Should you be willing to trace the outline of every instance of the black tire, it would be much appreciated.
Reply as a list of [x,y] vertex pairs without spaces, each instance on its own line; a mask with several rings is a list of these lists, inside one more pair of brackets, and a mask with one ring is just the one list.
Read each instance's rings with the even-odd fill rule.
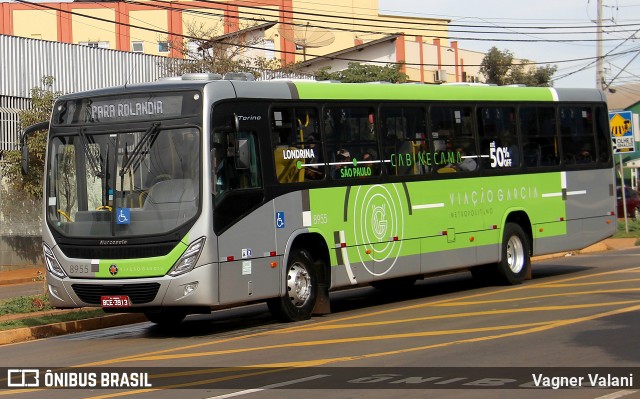
[[267,302],[268,307],[274,317],[279,320],[285,322],[290,322],[306,320],[310,318],[316,302],[318,285],[317,271],[315,267],[312,259],[308,252],[304,250],[293,250],[289,258],[285,276],[285,281],[287,292],[283,297],[269,299]]
[[527,276],[531,267],[530,250],[530,240],[519,224],[507,223],[504,229],[503,238],[501,246],[501,261],[495,264],[477,266],[470,269],[474,278],[482,284],[513,285],[521,284]]
[[530,250],[529,240],[526,234],[518,224],[512,223],[507,223],[504,230],[501,254],[501,260],[497,265],[497,270],[498,282],[503,284],[512,285],[521,284],[525,279],[531,267]]
[[182,322],[187,315],[186,311],[178,310],[162,310],[158,312],[145,312],[145,316],[149,321],[158,325],[162,327],[172,327],[176,326],[181,322]]

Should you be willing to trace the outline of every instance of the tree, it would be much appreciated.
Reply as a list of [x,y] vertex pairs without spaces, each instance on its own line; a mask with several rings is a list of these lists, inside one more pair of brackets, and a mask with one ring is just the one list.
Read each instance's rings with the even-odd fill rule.
[[[29,173],[23,177],[21,170],[21,154],[20,150],[8,151],[3,154],[3,160],[0,164],[0,175],[6,178],[10,191],[25,193],[32,198],[40,199],[42,195],[42,185],[44,169],[47,136],[48,132],[44,131],[31,135],[28,140],[29,152]],[[20,129],[36,123],[46,121],[50,118],[54,102],[62,93],[53,91],[52,88],[55,78],[51,76],[46,76],[41,79],[42,87],[31,88],[32,107],[28,110],[19,111]]]
[[341,71],[334,72],[330,72],[331,67],[325,67],[316,72],[316,80],[336,80],[345,83],[380,82],[403,83],[407,81],[409,77],[401,71],[402,64],[391,64],[383,66],[365,64],[361,64],[357,62],[350,62],[347,68]]
[[514,63],[514,56],[510,51],[506,50],[502,51],[493,46],[482,60],[480,71],[485,77],[486,83],[499,85],[520,84],[528,86],[552,86],[551,79],[553,75],[557,70],[557,66],[547,65],[543,67],[534,67],[529,60],[524,59],[518,63]]
[[[175,75],[181,75],[185,73],[200,72],[218,73],[222,75],[228,72],[251,72],[258,78],[257,70],[261,69],[280,70],[284,67],[280,60],[261,57],[246,57],[249,50],[254,47],[264,47],[264,37],[247,33],[234,35],[233,34],[225,35],[224,39],[220,40],[218,32],[223,31],[223,24],[221,19],[217,24],[206,23],[191,23],[186,26],[188,40],[169,41],[169,47],[180,54],[182,59],[168,58],[165,65],[168,71]],[[245,30],[260,23],[257,21],[242,27],[235,26],[231,29]]]

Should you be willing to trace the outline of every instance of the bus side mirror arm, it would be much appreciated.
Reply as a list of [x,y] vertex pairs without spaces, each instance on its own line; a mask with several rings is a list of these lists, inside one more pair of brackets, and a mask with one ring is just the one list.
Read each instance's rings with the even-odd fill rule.
[[31,125],[22,130],[21,137],[21,166],[23,175],[27,175],[29,170],[29,149],[27,144],[27,140],[28,136],[36,132],[41,131],[48,130],[50,125],[49,121],[45,121]]

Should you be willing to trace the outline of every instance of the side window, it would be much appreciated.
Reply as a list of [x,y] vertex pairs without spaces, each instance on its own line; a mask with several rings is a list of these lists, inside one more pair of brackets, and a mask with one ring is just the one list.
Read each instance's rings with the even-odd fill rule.
[[422,108],[398,107],[384,107],[380,115],[383,150],[387,174],[395,176],[425,175],[431,170],[432,162],[426,135],[425,112]]
[[505,168],[515,168],[520,166],[521,158],[520,146],[516,132],[516,116],[515,109],[510,107],[480,107],[477,112],[478,128],[480,139],[480,145],[484,168],[488,169]]
[[559,113],[560,131],[562,154],[563,162],[568,165],[577,164],[588,164],[595,163],[597,158],[595,152],[594,122],[593,111],[591,107],[587,106],[582,107],[577,106],[575,107],[559,107]]
[[380,174],[380,159],[377,146],[374,109],[370,107],[344,106],[330,106],[323,109],[323,122],[328,154],[328,161],[331,166],[331,177],[338,180],[353,178],[371,177]]
[[275,173],[279,183],[292,183],[323,179],[325,175],[325,167],[318,114],[316,108],[304,107],[295,108],[273,108],[271,114],[272,143],[275,163]]
[[604,107],[600,106],[596,108],[596,137],[598,153],[598,161],[602,163],[606,163],[610,162],[612,148],[609,127],[609,121],[607,109]]
[[552,107],[522,107],[519,111],[519,128],[521,133],[523,154],[522,160],[526,167],[536,167],[557,165],[559,161],[556,126],[555,109]]
[[[243,131],[237,132],[237,139],[226,129],[221,130],[214,130],[212,142],[212,164],[215,180],[216,191],[219,199],[221,194],[233,190],[257,188],[261,188],[260,169],[260,165],[258,157],[257,141],[256,132]],[[246,165],[239,165],[240,161],[235,157],[237,145],[239,151],[245,154]]]
[[470,107],[456,106],[432,106],[429,111],[430,133],[433,145],[431,160],[433,169],[438,173],[461,172],[471,172],[477,170],[479,160],[473,133],[473,114]]

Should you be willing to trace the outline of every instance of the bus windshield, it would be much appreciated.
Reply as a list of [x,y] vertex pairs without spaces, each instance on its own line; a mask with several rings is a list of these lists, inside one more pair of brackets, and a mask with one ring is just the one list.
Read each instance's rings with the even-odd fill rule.
[[80,126],[74,133],[57,134],[52,130],[49,151],[46,221],[56,230],[68,237],[91,238],[127,237],[166,233],[187,223],[199,213],[200,169],[200,130],[196,127],[165,127],[159,121],[124,131],[120,130],[94,131]]

